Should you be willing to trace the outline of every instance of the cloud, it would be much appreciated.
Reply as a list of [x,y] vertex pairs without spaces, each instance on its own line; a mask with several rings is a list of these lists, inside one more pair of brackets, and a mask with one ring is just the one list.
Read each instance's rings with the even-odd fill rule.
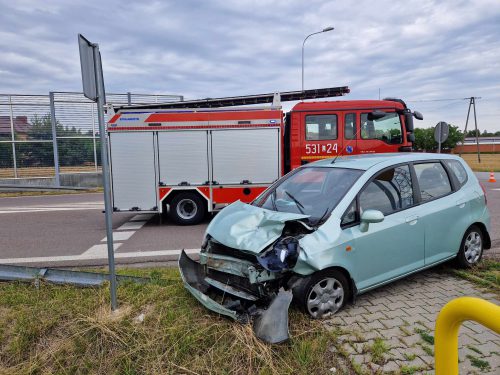
[[478,117],[481,129],[500,130],[500,4],[497,0],[455,1],[424,0],[399,2],[387,1],[284,1],[260,0],[222,1],[146,1],[136,2],[83,0],[63,1],[0,1],[3,10],[0,16],[0,78],[3,92],[22,93],[45,93],[49,91],[81,91],[81,82],[76,34],[81,33],[101,46],[107,92],[176,93],[192,98],[239,95],[300,89],[302,41],[307,34],[334,25],[335,31],[310,37],[305,46],[305,86],[309,88],[350,85],[351,93],[347,98],[378,98],[379,88],[383,96],[399,96],[424,113],[425,120],[419,126],[431,126],[442,120],[464,127],[467,101],[427,102],[422,100],[478,96]]

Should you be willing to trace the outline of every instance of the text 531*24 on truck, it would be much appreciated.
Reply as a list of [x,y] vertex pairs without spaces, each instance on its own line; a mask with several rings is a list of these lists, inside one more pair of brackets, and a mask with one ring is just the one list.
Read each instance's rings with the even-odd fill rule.
[[[250,202],[275,181],[289,171],[309,162],[339,155],[411,151],[413,139],[413,118],[422,119],[421,114],[410,110],[401,99],[372,100],[312,101],[303,100],[340,96],[350,92],[347,87],[330,88],[292,92],[189,101],[149,105],[120,107],[112,110],[108,126],[114,211],[168,212],[171,219],[180,224],[195,224],[201,221],[208,212],[216,211],[235,201]],[[288,112],[283,112],[281,101],[301,101]]]

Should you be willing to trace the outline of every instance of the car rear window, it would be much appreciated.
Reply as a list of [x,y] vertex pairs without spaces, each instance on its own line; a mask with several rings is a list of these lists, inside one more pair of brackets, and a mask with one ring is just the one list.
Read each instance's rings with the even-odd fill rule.
[[429,201],[449,194],[452,190],[449,178],[442,164],[438,162],[430,162],[424,163],[415,164],[414,167],[419,185],[422,202]]
[[461,162],[457,160],[444,160],[445,163],[456,177],[458,182],[459,182],[460,187],[461,187],[466,183],[468,178],[467,173]]

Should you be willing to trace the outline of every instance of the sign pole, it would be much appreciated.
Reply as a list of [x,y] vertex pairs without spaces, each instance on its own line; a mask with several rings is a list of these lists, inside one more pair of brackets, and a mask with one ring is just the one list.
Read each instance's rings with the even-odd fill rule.
[[78,37],[79,42],[80,58],[82,74],[83,91],[85,96],[89,99],[97,103],[99,134],[101,146],[101,153],[102,173],[104,193],[106,236],[107,242],[108,260],[110,280],[111,308],[114,312],[117,308],[116,281],[113,240],[112,223],[112,210],[110,180],[110,173],[108,155],[108,147],[105,124],[104,113],[104,109],[106,102],[101,57],[98,44],[92,43],[80,34]]
[[102,171],[104,192],[105,214],[107,241],[108,258],[110,279],[111,299],[111,308],[113,312],[117,307],[116,286],[116,280],[114,256],[113,236],[112,227],[112,206],[111,201],[110,176],[107,141],[104,116],[104,108],[106,103],[100,52],[97,44],[94,44],[93,46],[97,92],[97,104],[99,131],[101,147],[101,153]]
[[440,121],[438,124],[438,130],[439,134],[438,141],[438,153],[441,153],[441,145],[442,139],[441,141],[442,133],[442,124]]

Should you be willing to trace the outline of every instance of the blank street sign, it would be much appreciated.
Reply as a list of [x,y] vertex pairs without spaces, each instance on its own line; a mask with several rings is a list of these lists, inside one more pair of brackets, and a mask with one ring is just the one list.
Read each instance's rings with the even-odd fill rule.
[[83,91],[85,96],[89,99],[93,101],[97,100],[97,91],[95,70],[94,57],[94,45],[84,37],[80,34],[78,35],[81,67],[82,75]]

